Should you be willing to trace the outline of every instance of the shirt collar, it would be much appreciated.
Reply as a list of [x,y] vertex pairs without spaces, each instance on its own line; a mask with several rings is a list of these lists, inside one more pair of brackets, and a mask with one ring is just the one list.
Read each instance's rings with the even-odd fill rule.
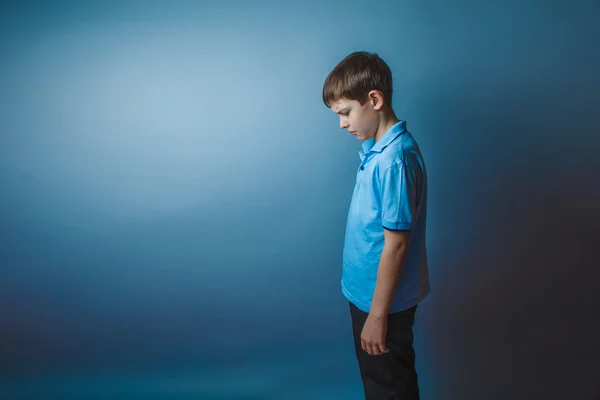
[[361,160],[364,160],[365,155],[371,152],[381,152],[395,139],[401,134],[406,131],[406,121],[400,120],[399,122],[392,126],[380,140],[376,142],[374,138],[367,140],[362,143],[362,149],[359,153]]

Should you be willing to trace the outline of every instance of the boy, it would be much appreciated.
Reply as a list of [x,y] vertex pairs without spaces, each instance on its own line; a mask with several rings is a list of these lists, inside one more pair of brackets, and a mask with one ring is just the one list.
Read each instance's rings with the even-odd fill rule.
[[343,253],[342,292],[349,302],[356,355],[366,399],[390,399],[419,400],[419,392],[413,345],[413,323],[417,305],[429,292],[429,282],[426,243],[427,174],[424,162],[417,143],[406,128],[406,122],[398,119],[392,108],[392,73],[387,64],[375,53],[356,52],[347,56],[330,72],[323,85],[323,101],[340,119],[340,127],[346,129],[362,143],[361,159],[348,215]]

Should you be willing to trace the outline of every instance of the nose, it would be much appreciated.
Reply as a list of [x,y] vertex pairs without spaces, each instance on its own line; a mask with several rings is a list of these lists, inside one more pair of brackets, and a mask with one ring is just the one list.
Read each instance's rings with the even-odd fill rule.
[[346,119],[342,118],[340,118],[340,128],[344,129],[348,127],[349,125]]

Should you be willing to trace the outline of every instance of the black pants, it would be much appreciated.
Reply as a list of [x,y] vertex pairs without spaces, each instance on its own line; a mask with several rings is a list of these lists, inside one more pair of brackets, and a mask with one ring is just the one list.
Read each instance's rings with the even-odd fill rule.
[[360,310],[353,304],[349,302],[356,355],[362,380],[366,400],[419,400],[418,380],[415,365],[415,354],[413,346],[413,328],[416,306],[404,311],[388,314],[388,328],[386,338],[386,345],[390,352],[380,355],[370,355],[362,349],[360,336],[368,314]]

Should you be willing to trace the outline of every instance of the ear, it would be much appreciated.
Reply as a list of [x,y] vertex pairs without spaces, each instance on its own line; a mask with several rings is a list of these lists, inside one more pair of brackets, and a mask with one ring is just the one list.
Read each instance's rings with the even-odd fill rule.
[[382,109],[384,104],[384,99],[383,94],[381,91],[377,90],[373,90],[369,92],[368,97],[375,110],[378,111]]

